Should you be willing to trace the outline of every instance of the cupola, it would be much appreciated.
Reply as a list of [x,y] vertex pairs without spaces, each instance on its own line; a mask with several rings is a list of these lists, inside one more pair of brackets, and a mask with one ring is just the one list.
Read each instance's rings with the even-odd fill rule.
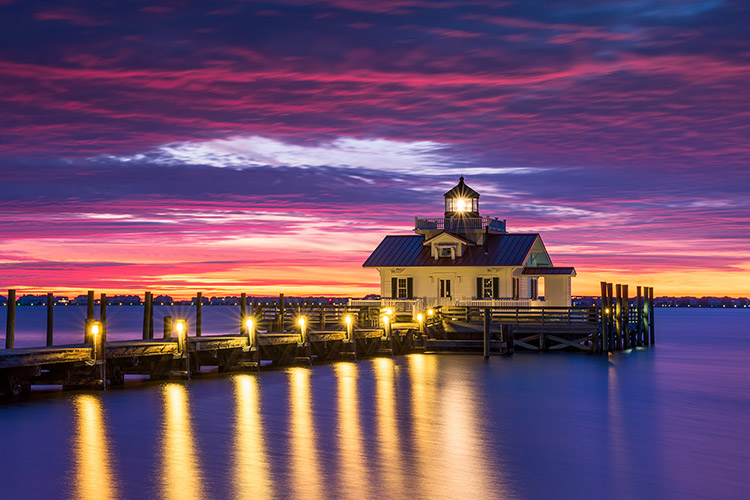
[[459,183],[449,191],[444,194],[445,202],[445,218],[460,216],[467,217],[479,217],[478,203],[479,194],[464,183],[464,177],[460,177]]

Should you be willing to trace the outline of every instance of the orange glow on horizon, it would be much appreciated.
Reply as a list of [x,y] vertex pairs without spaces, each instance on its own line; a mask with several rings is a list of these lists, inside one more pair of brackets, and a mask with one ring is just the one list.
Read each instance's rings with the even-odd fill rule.
[[[155,295],[168,295],[179,301],[196,296],[196,292],[202,292],[204,297],[217,296],[238,296],[244,292],[251,296],[278,296],[281,292],[287,296],[360,297],[381,292],[377,271],[350,264],[336,268],[323,267],[309,270],[308,276],[302,276],[299,270],[285,267],[279,262],[279,268],[270,274],[278,278],[278,284],[272,284],[273,278],[265,279],[259,284],[239,278],[254,274],[245,271],[237,273],[238,279],[209,279],[201,280],[199,275],[189,283],[184,282],[159,285],[159,280],[139,282],[135,276],[132,281],[123,279],[121,286],[117,286],[110,280],[91,279],[91,283],[67,288],[61,280],[48,286],[20,286],[10,283],[0,288],[0,295],[4,295],[7,289],[16,289],[19,297],[25,294],[39,295],[51,290],[55,294],[72,298],[93,289],[97,293],[106,293],[110,298],[115,295],[143,295],[144,290],[152,291]],[[577,276],[572,279],[572,295],[599,296],[600,281],[654,287],[656,296],[716,296],[745,297],[749,295],[750,265],[747,271],[726,272],[707,269],[683,270],[667,270],[660,272],[617,272],[606,269],[586,269],[576,265]],[[345,275],[352,282],[346,283],[343,276],[338,280],[325,281],[325,276],[334,276]],[[312,277],[311,282],[302,281]]]

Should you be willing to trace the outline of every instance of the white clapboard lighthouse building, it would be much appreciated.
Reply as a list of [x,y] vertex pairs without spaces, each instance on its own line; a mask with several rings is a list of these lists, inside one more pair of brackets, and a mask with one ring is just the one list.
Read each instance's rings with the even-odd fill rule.
[[363,267],[378,269],[381,281],[381,295],[384,303],[407,306],[403,310],[452,305],[461,306],[571,306],[571,277],[576,275],[573,267],[554,267],[539,233],[507,233],[505,220],[479,216],[479,193],[467,186],[462,176],[458,184],[445,194],[445,212],[443,217],[423,219],[415,218],[414,234],[386,236],[365,262]]

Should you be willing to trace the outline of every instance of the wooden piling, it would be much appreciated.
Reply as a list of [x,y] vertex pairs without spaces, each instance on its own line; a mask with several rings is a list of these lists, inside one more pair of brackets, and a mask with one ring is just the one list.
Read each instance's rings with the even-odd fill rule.
[[324,330],[326,326],[326,317],[325,306],[321,305],[319,309],[319,328],[320,330]]
[[649,314],[649,330],[650,344],[654,345],[655,341],[654,313],[654,302],[653,287],[649,287],[649,304],[648,308]]
[[607,283],[607,328],[608,332],[607,343],[607,352],[612,352],[613,350],[615,334],[615,308],[616,308],[614,300],[613,283]]
[[92,321],[94,320],[94,305],[95,307],[94,291],[90,289],[87,293],[87,317],[86,315],[87,320]]
[[642,319],[642,331],[643,343],[646,347],[650,345],[649,324],[648,287],[643,287]]
[[149,307],[148,330],[148,338],[153,340],[154,336],[154,327],[153,323],[154,315],[154,300],[153,293],[149,293]]
[[501,328],[503,339],[505,343],[505,351],[506,355],[514,355],[514,344],[515,346],[513,335],[511,328],[511,325],[507,324],[502,324]]
[[102,293],[100,296],[100,314],[101,332],[102,342],[106,342],[107,334],[107,318],[106,313],[107,309],[108,301],[106,293]]
[[615,309],[614,313],[615,319],[615,334],[613,350],[621,350],[622,346],[622,284],[615,284]]
[[636,322],[637,320],[636,335],[636,346],[644,346],[643,321],[643,306],[642,287],[637,285],[637,294],[636,301],[637,315]]
[[541,324],[539,334],[539,352],[543,352],[546,348],[545,341],[545,333],[544,328],[545,324],[544,319],[545,312],[543,307],[542,306],[541,313]]
[[164,316],[163,321],[163,338],[166,339],[170,339],[172,335],[172,317],[170,316]]
[[484,358],[488,359],[490,355],[490,338],[491,316],[491,310],[485,307],[484,312],[483,337],[483,350]]
[[608,322],[607,318],[608,314],[607,295],[607,283],[603,281],[600,282],[601,292],[601,304],[600,313],[601,323],[600,342],[597,350],[606,352],[608,349],[607,335],[608,337]]
[[14,348],[16,313],[16,290],[11,288],[8,292],[7,307],[5,348],[10,349]]
[[54,307],[54,298],[53,293],[47,293],[46,305],[47,311],[46,338],[46,346],[53,346],[53,339]]
[[277,320],[277,332],[284,332],[284,325],[285,305],[284,294],[280,292],[279,297],[278,305]]
[[631,343],[629,323],[629,300],[628,285],[624,284],[622,287],[622,300],[623,342],[625,350],[632,347]]
[[196,297],[196,325],[195,332],[196,330],[195,336],[201,336],[202,332],[202,292],[197,292]]
[[149,298],[150,292],[146,291],[144,295],[143,306],[143,325],[142,338],[145,340],[149,339],[149,315],[150,317],[149,308]]
[[247,327],[246,327],[245,323],[247,316],[247,294],[243,292],[240,298],[240,331],[239,329],[241,335],[246,334]]

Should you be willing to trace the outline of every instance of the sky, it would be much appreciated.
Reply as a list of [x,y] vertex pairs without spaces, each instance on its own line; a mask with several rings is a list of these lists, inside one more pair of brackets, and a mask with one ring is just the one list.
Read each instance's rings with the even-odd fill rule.
[[361,265],[386,234],[409,234],[416,217],[441,217],[444,193],[462,176],[480,195],[480,214],[506,219],[509,232],[540,232],[555,266],[576,266],[573,294],[598,294],[600,280],[655,287],[655,295],[750,295],[750,9],[747,1],[537,1],[429,0],[131,1],[61,2],[0,0],[0,289],[75,294],[88,289],[117,292],[150,290],[183,298],[199,290],[209,294],[362,295],[379,292],[378,272]]

